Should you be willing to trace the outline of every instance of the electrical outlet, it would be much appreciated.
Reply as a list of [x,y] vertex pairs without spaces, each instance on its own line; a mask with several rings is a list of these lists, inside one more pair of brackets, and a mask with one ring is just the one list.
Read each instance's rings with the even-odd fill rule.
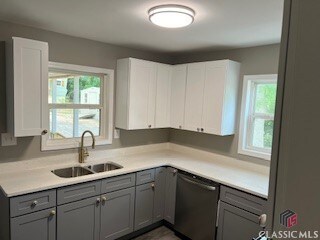
[[17,138],[15,137],[10,133],[1,133],[1,146],[12,146],[17,145]]
[[120,137],[120,129],[114,129],[114,139],[119,139]]

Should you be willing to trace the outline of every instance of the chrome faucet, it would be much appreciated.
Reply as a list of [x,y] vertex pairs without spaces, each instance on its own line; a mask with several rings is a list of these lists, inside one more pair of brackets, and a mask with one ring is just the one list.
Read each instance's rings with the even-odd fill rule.
[[81,137],[81,145],[79,153],[79,163],[84,163],[86,157],[90,156],[89,155],[88,149],[84,147],[84,137],[86,133],[89,133],[91,135],[92,139],[92,149],[96,148],[95,147],[95,137],[93,133],[91,131],[87,130],[85,131],[84,131]]

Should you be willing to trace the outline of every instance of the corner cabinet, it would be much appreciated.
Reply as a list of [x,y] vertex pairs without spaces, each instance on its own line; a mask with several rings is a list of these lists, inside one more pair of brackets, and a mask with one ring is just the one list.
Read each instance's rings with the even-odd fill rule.
[[48,129],[49,123],[49,119],[43,119],[42,114],[43,111],[47,111],[46,103],[48,102],[48,43],[21,38],[14,37],[11,42],[7,42],[7,86],[8,124],[8,129],[15,137],[36,136],[41,135],[43,131]]
[[188,64],[185,103],[184,128],[187,130],[224,136],[234,134],[235,130],[237,105],[240,64],[236,62],[228,60],[220,60],[222,61],[217,61],[194,63]]
[[170,99],[170,94],[171,66],[148,61],[131,58],[117,60],[117,74],[116,107],[116,127],[127,130],[169,127]]

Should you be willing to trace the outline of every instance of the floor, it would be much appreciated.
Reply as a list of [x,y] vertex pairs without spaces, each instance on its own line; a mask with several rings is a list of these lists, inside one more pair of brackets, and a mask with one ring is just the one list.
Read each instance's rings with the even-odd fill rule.
[[138,237],[133,240],[179,240],[181,239],[176,236],[175,236],[174,232],[167,228],[168,227],[162,226],[158,228],[145,234]]

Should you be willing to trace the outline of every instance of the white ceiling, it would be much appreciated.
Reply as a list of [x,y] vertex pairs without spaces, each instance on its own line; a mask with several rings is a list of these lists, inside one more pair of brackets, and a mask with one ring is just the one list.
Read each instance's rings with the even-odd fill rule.
[[[128,47],[150,50],[169,52],[190,51],[204,49],[224,49],[263,45],[280,42],[283,5],[283,0],[0,0],[0,19],[70,35]],[[187,28],[177,29],[164,29],[151,24],[148,19],[147,11],[154,6],[168,3],[185,5],[192,8],[196,11],[195,22]]]

